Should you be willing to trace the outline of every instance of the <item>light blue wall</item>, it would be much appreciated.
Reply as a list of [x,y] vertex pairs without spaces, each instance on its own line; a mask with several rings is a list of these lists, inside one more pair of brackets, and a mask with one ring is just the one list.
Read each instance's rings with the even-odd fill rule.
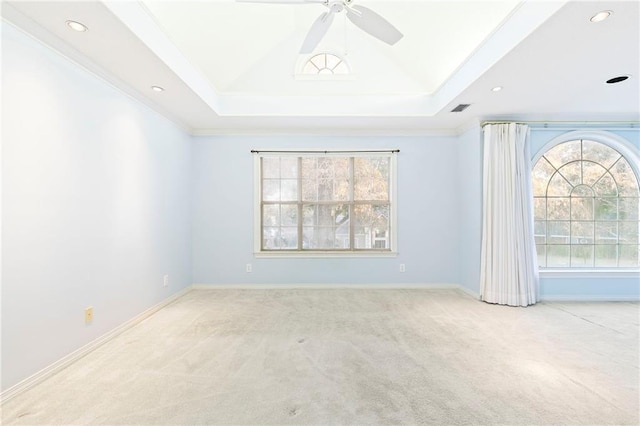
[[460,228],[458,257],[460,272],[460,284],[475,293],[479,294],[480,276],[480,266],[482,227],[482,187],[483,173],[482,164],[483,158],[480,126],[476,125],[459,136],[458,153],[459,187],[458,192],[459,200],[459,218]]
[[[458,247],[458,160],[457,137],[399,137],[281,136],[213,136],[194,138],[193,155],[193,280],[198,284],[307,283],[335,284],[342,283],[358,284],[395,283],[455,283],[459,282]],[[253,258],[253,158],[250,149],[315,149],[371,149],[398,148],[398,245],[399,255],[394,258],[335,258],[329,259],[275,258]],[[253,273],[245,273],[245,263],[253,263]],[[406,264],[406,272],[399,273],[400,263]]]
[[[548,300],[559,299],[584,299],[603,300],[610,299],[615,300],[636,299],[640,298],[640,279],[636,276],[622,276],[613,274],[606,276],[584,276],[572,278],[543,276],[540,280],[540,293],[543,298]],[[531,129],[530,145],[532,158],[550,141],[559,136],[569,131],[566,130]],[[640,151],[640,130],[610,130],[610,132],[623,138],[629,142]],[[590,130],[586,128],[577,128],[574,130]],[[604,128],[599,130],[608,130]]]
[[[2,389],[6,389],[109,331],[190,284],[190,137],[173,124],[4,22],[2,29]],[[84,322],[84,308],[94,306],[94,323],[87,326]],[[170,274],[170,287],[162,288],[163,274]]]

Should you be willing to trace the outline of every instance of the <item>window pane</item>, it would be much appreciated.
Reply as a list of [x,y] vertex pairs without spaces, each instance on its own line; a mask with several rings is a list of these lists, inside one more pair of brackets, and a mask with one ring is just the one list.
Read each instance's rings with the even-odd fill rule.
[[620,245],[619,248],[620,255],[619,262],[619,266],[626,267],[632,267],[640,265],[639,258],[639,254],[638,245]]
[[280,201],[280,180],[270,179],[265,179],[262,184],[263,194],[263,201]]
[[571,267],[590,267],[594,266],[594,245],[571,245]]
[[548,198],[547,201],[547,219],[552,220],[570,220],[570,198]]
[[594,243],[594,222],[571,222],[571,243],[581,245]]
[[537,246],[536,244],[536,248],[538,259],[538,263],[539,267],[546,267],[546,246],[543,244],[538,244]]
[[581,159],[581,140],[576,140],[560,144],[547,151],[544,155],[553,166],[557,169],[563,166],[563,165],[572,161],[576,161]]
[[638,220],[640,216],[640,198],[620,198],[618,202],[619,202],[619,216],[620,220]]
[[535,242],[538,244],[542,244],[546,242],[546,221],[543,221],[537,220],[535,221],[534,222],[534,230]]
[[297,249],[297,227],[263,227],[263,249],[266,250],[291,249]]
[[280,227],[271,227],[263,226],[263,241],[262,245],[263,249],[268,250],[279,249],[280,233]]
[[610,173],[606,173],[599,181],[597,181],[593,187],[595,194],[599,196],[617,196],[618,194],[617,185]]
[[595,220],[617,220],[618,216],[617,209],[617,198],[595,198]]
[[574,186],[581,185],[582,183],[581,162],[572,162],[562,167],[558,170],[562,175],[570,184]]
[[534,219],[546,220],[546,198],[543,198],[538,197],[534,198]]
[[589,197],[593,198],[595,194],[591,187],[581,184],[574,187],[571,196],[574,197]]
[[284,179],[280,181],[281,185],[280,193],[281,201],[296,201],[298,197],[298,193],[297,188],[298,184],[297,180],[288,179]]
[[342,60],[338,57],[334,55],[326,55],[326,64],[327,68],[334,69],[341,61]]
[[372,200],[389,200],[389,185],[390,159],[387,157],[362,157],[354,159],[354,200],[361,200],[365,201]]
[[304,213],[303,225],[303,248],[308,249],[340,249],[349,248],[349,212],[348,205],[305,205],[303,209]]
[[582,175],[583,173],[582,183],[589,186],[593,185],[607,173],[606,169],[600,164],[586,161],[581,162],[582,168]]
[[547,192],[547,196],[562,196],[566,197],[570,196],[571,192],[573,188],[561,174],[557,173],[551,178]]
[[547,248],[547,267],[567,267],[570,265],[569,258],[569,245],[548,245]]
[[325,250],[348,249],[349,247],[349,228],[339,230],[335,227],[303,227],[303,249]]
[[314,65],[320,69],[322,69],[326,67],[326,55],[324,54],[318,54],[311,58],[310,60]]
[[616,244],[618,241],[618,222],[595,222],[595,244]]
[[276,226],[280,225],[280,205],[263,205],[263,226],[267,227],[272,226]]
[[280,161],[279,157],[262,157],[262,178],[280,178]]
[[619,239],[620,243],[631,244],[639,244],[639,230],[640,222],[619,222]]
[[280,167],[281,178],[290,178],[297,179],[298,175],[298,161],[297,157],[282,157]]
[[533,194],[535,196],[546,196],[547,186],[552,176],[555,172],[555,170],[548,161],[542,156],[536,163],[534,167],[532,172]]
[[311,74],[311,75],[319,73],[318,72],[318,67],[314,65],[311,61],[308,61],[305,65],[303,69],[302,74]]
[[581,198],[571,197],[571,220],[593,220],[594,216],[593,210],[594,198]]
[[333,70],[334,74],[349,74],[349,68],[345,62],[340,62]]
[[595,267],[616,267],[618,254],[617,253],[618,245],[597,245],[595,248]]
[[583,154],[583,159],[602,164],[607,169],[613,165],[616,160],[620,158],[620,154],[615,150],[601,143],[587,140],[583,140],[582,143]]
[[611,171],[618,185],[619,196],[638,196],[639,194],[638,183],[634,173],[628,163],[623,157],[612,167]]
[[547,198],[547,219],[554,220],[569,220],[570,216],[570,198]]
[[370,249],[386,249],[390,248],[389,241],[389,205],[356,205],[354,208],[354,244],[355,248],[361,249],[365,248]]
[[304,201],[329,201],[336,200],[345,201],[349,200],[349,159],[341,157],[316,157],[302,159],[302,169],[303,185],[302,192]]
[[570,242],[569,221],[547,221],[547,244],[567,244]]
[[280,249],[297,249],[298,245],[297,234],[297,227],[282,227],[280,230]]
[[291,226],[296,227],[298,222],[298,209],[297,205],[282,205],[280,213],[281,221],[280,225],[287,226]]

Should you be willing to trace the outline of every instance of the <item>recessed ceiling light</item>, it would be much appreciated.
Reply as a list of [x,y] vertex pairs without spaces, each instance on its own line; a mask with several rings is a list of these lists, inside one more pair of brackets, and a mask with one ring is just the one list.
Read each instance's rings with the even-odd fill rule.
[[609,17],[610,17],[613,12],[609,10],[605,10],[599,12],[590,18],[590,21],[596,23],[594,22],[599,22],[603,21]]
[[75,31],[80,32],[84,32],[88,30],[88,27],[87,27],[83,24],[79,22],[71,20],[67,20],[66,23],[68,27]]
[[612,84],[619,83],[628,79],[630,77],[627,75],[622,75],[624,76],[620,76],[612,78],[606,81],[607,84]]
[[494,87],[491,89],[493,92],[497,92],[502,90],[504,88],[501,86],[498,86]]
[[151,86],[151,89],[157,92],[161,92],[165,89],[159,86]]

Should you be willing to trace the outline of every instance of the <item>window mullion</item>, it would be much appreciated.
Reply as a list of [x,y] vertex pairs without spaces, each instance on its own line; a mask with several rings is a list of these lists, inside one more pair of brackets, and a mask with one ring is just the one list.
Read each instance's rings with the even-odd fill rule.
[[297,196],[298,216],[297,226],[298,242],[298,250],[303,250],[303,213],[302,196],[303,192],[302,187],[302,157],[297,157],[298,179],[298,192]]
[[354,213],[355,215],[354,206],[354,184],[355,186],[354,178],[355,174],[354,169],[354,163],[355,165],[354,157],[350,157],[349,166],[349,247],[352,251],[356,248],[354,243],[355,239],[355,220]]
[[261,156],[259,159],[260,163],[259,167],[260,175],[259,177],[260,181],[260,187],[259,189],[260,193],[259,195],[260,205],[260,249],[265,251],[264,230],[264,201],[263,197],[264,177],[264,169],[263,164],[265,159]]

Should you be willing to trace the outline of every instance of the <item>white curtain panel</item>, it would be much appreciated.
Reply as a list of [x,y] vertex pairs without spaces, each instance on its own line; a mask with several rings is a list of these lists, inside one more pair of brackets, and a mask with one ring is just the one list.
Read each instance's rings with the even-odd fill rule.
[[526,306],[535,304],[538,299],[538,286],[539,280],[533,228],[531,172],[531,164],[529,148],[529,129],[527,125],[514,123],[502,123],[484,125],[483,196],[483,223],[480,294],[481,300],[491,303],[515,306]]

